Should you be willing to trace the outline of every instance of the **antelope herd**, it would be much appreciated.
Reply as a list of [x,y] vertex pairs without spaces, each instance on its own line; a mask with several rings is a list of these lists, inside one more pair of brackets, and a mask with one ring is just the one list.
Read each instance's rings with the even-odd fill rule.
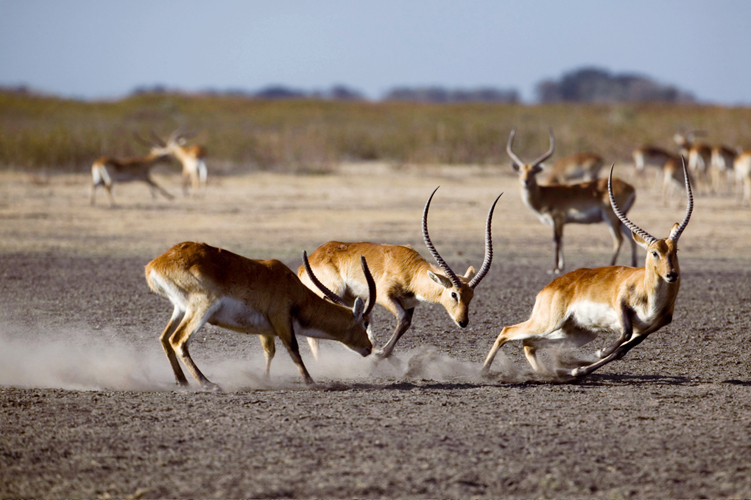
[[[597,178],[605,160],[595,153],[573,154],[547,167],[543,164],[554,154],[555,138],[550,130],[548,150],[531,162],[525,162],[512,150],[516,130],[511,130],[505,149],[519,178],[521,200],[542,222],[554,228],[555,264],[550,273],[564,272],[562,245],[564,224],[606,223],[613,238],[613,254],[607,267],[574,270],[553,280],[539,292],[528,321],[502,328],[480,370],[486,377],[499,350],[508,341],[521,340],[525,356],[535,373],[577,379],[624,355],[648,336],[671,322],[680,282],[677,248],[680,236],[687,227],[693,208],[692,183],[700,193],[719,193],[740,185],[744,203],[751,203],[751,151],[709,145],[695,140],[700,131],[674,134],[678,154],[650,144],[633,150],[635,180],[640,180],[648,168],[656,171],[656,184],[666,201],[685,189],[687,206],[683,222],[674,224],[667,238],[657,239],[634,224],[626,215],[637,199],[635,187],[613,176],[614,162],[606,179]],[[421,302],[439,303],[459,328],[469,325],[469,307],[477,287],[490,270],[493,257],[492,218],[501,194],[492,202],[486,218],[484,259],[477,273],[471,265],[463,275],[457,275],[436,250],[428,231],[428,212],[437,188],[427,197],[422,216],[422,237],[436,264],[430,263],[410,246],[370,242],[328,241],[309,255],[303,251],[303,262],[296,274],[278,260],[254,260],[201,243],[182,242],[146,265],[147,286],[173,303],[173,314],[159,339],[179,385],[189,384],[179,364],[180,360],[203,387],[217,389],[196,366],[188,351],[188,339],[206,323],[261,336],[268,378],[278,336],[307,384],[313,383],[300,354],[296,335],[306,336],[313,358],[319,359],[319,339],[339,341],[357,353],[377,359],[390,358],[400,337],[411,327],[415,307]],[[172,157],[183,163],[184,193],[202,194],[206,184],[205,148],[186,144],[187,135],[175,130],[166,141],[152,133],[152,142],[136,137],[151,150],[145,157],[125,159],[102,157],[93,164],[92,205],[97,187],[105,186],[113,206],[112,187],[116,182],[140,180],[168,198],[172,196],[148,176],[151,167]],[[573,368],[551,370],[538,360],[537,349],[555,346],[583,346],[604,332],[616,336],[616,341],[595,353],[595,360],[578,361]],[[395,316],[396,326],[385,346],[377,348],[370,315],[376,302]],[[631,247],[630,267],[615,265],[625,236]],[[646,251],[644,267],[637,267],[637,245]]]

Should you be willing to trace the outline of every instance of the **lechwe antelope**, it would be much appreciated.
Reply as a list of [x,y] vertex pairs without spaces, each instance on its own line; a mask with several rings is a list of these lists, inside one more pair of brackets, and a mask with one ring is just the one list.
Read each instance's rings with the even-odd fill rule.
[[[555,258],[555,266],[551,272],[560,273],[564,268],[564,259],[562,249],[563,228],[566,223],[579,223],[586,224],[602,222],[607,223],[614,241],[614,253],[610,264],[615,265],[625,234],[632,247],[632,265],[636,266],[636,243],[632,240],[628,231],[613,211],[608,201],[607,188],[607,179],[602,179],[575,184],[559,185],[539,185],[536,180],[536,175],[544,169],[539,165],[552,155],[555,141],[551,130],[549,134],[550,146],[548,151],[532,163],[525,163],[511,150],[516,130],[512,130],[509,139],[506,150],[513,161],[512,166],[519,175],[521,184],[521,196],[525,205],[534,211],[540,220],[554,228]],[[632,186],[616,178],[613,184],[615,197],[626,213],[634,203],[635,191]]]
[[743,150],[735,159],[734,164],[734,168],[736,183],[737,186],[742,189],[742,203],[745,204],[751,205],[751,150]]
[[145,156],[133,158],[124,158],[120,159],[106,156],[98,158],[92,165],[92,173],[93,181],[90,194],[90,204],[95,205],[96,189],[101,186],[105,188],[109,196],[111,207],[116,204],[111,190],[116,183],[139,181],[144,182],[150,186],[152,198],[156,198],[157,191],[169,199],[174,199],[172,195],[154,181],[150,175],[150,171],[157,163],[168,161],[169,157],[164,154],[153,152]]
[[186,141],[188,134],[182,132],[178,129],[171,133],[166,142],[152,132],[153,144],[151,144],[137,136],[138,139],[143,143],[150,146],[152,153],[156,153],[172,155],[175,158],[182,164],[182,176],[183,192],[186,197],[188,195],[190,187],[194,196],[205,193],[207,178],[207,168],[205,160],[207,153],[206,148],[200,145],[187,145]]
[[590,181],[598,178],[600,169],[604,166],[604,160],[600,155],[590,152],[578,152],[563,158],[555,162],[551,168],[544,168],[545,183],[550,184],[556,183],[560,184],[567,183],[578,180]]
[[685,185],[687,173],[690,181],[691,174],[684,167],[685,161],[682,156],[671,155],[663,167],[663,183],[662,188],[663,202],[666,206],[670,202],[675,192]]
[[691,172],[699,186],[697,190],[701,191],[700,187],[704,186],[704,190],[708,189],[710,183],[709,174],[709,169],[711,161],[711,147],[706,144],[695,141],[696,135],[706,135],[706,132],[697,130],[686,133],[678,133],[674,134],[674,141],[678,147],[681,155],[688,159],[688,170]]
[[[408,246],[380,244],[364,242],[355,243],[329,242],[322,245],[310,255],[310,264],[324,284],[351,302],[356,297],[363,297],[367,290],[361,274],[356,271],[357,256],[363,255],[367,260],[377,285],[377,302],[391,312],[397,318],[397,325],[391,337],[379,354],[382,358],[390,356],[397,342],[410,326],[415,308],[421,301],[441,304],[457,325],[464,329],[469,323],[469,306],[474,294],[474,290],[489,271],[493,257],[491,227],[493,211],[501,195],[496,198],[488,212],[485,235],[485,256],[480,269],[476,275],[473,267],[469,267],[464,276],[457,276],[436,250],[430,239],[427,224],[428,209],[437,187],[430,196],[424,208],[422,219],[423,240],[438,266],[430,264],[416,251]],[[302,265],[297,273],[308,287],[314,288]],[[315,357],[318,351],[317,340],[309,337],[308,340]]]
[[[174,307],[172,317],[160,337],[160,341],[172,367],[177,383],[182,386],[189,385],[178,362],[178,357],[204,388],[219,389],[200,372],[188,352],[189,338],[206,323],[240,332],[260,335],[266,361],[265,373],[268,377],[275,350],[274,338],[279,337],[308,385],[313,382],[300,356],[296,335],[311,336],[339,341],[363,356],[370,355],[372,348],[367,332],[370,313],[375,302],[376,288],[364,257],[360,263],[367,285],[369,299],[366,307],[359,297],[352,307],[345,306],[341,299],[314,280],[333,303],[321,298],[303,284],[291,270],[278,260],[252,260],[230,252],[201,243],[185,242],[176,245],[149,263],[145,269],[147,283],[154,292],[170,300]],[[304,252],[303,259],[307,264],[307,256]]]
[[722,144],[711,148],[711,160],[710,165],[712,186],[714,193],[726,192],[731,188],[734,181],[734,161],[739,152]]
[[499,349],[508,341],[521,340],[523,345],[525,356],[535,372],[542,373],[546,371],[537,358],[537,350],[542,347],[560,345],[581,346],[593,340],[601,333],[618,334],[617,340],[597,353],[598,361],[569,370],[566,375],[574,377],[585,376],[613,360],[620,359],[631,349],[646,339],[648,335],[671,323],[680,284],[680,271],[677,254],[679,238],[689,222],[693,206],[693,201],[688,173],[684,164],[685,185],[688,201],[686,213],[682,222],[673,226],[667,239],[657,239],[635,225],[620,211],[612,188],[609,183],[609,195],[614,211],[622,222],[633,232],[634,239],[647,251],[645,267],[635,268],[616,266],[593,269],[578,269],[556,279],[538,293],[531,316],[527,321],[516,325],[504,327],[487,355],[482,371],[487,374]]
[[634,162],[635,172],[637,177],[642,177],[646,171],[646,167],[652,167],[656,169],[655,186],[659,186],[661,180],[663,168],[667,161],[674,157],[671,153],[660,147],[649,145],[643,145],[636,148],[632,151],[632,155]]

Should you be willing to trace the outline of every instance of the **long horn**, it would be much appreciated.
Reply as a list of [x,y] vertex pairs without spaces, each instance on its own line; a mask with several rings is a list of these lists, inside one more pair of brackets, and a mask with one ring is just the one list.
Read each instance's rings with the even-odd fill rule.
[[639,236],[649,244],[654,243],[657,239],[631,222],[621,211],[618,207],[616,202],[612,188],[612,178],[614,166],[613,162],[608,179],[608,191],[612,209],[622,223],[634,233],[638,234]]
[[683,220],[678,227],[672,234],[670,238],[672,241],[677,242],[681,234],[688,224],[693,208],[693,199],[689,173],[688,173],[685,161],[682,155],[681,157],[684,174],[684,179],[687,197],[688,199],[686,213]]
[[485,254],[483,264],[478,272],[467,285],[471,288],[475,288],[481,281],[489,271],[492,261],[493,254],[491,229],[493,212],[496,205],[503,193],[500,193],[493,203],[488,214],[486,223],[485,246]]
[[343,299],[323,285],[317,278],[314,274],[310,266],[307,255],[307,251],[303,251],[303,263],[306,271],[308,275],[311,280],[324,294],[328,298],[334,303],[347,307],[350,307]]
[[524,165],[524,163],[512,150],[512,146],[515,134],[515,129],[512,129],[510,133],[509,139],[507,145],[506,151],[509,156],[519,165]]
[[429,207],[434,194],[440,186],[437,186],[430,196],[425,206],[422,219],[422,229],[424,241],[431,254],[438,264],[455,287],[460,288],[462,287],[461,281],[442,258],[435,248],[430,239],[428,231],[427,218]]
[[555,141],[551,127],[549,130],[549,139],[550,145],[548,151],[533,162],[532,165],[537,165],[543,162],[549,158],[554,152]]
[[364,313],[363,311],[363,316],[369,315],[373,308],[376,302],[377,295],[376,288],[376,284],[367,264],[365,257],[361,255],[361,263],[364,274],[368,285],[369,293],[368,301]]

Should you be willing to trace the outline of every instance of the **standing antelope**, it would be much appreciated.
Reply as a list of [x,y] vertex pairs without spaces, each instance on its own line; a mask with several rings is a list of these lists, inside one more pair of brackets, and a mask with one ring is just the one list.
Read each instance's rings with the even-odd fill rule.
[[[614,241],[614,252],[610,265],[615,264],[625,234],[632,247],[632,266],[636,266],[636,243],[631,239],[628,231],[613,211],[608,201],[606,179],[566,185],[539,185],[536,180],[536,175],[542,171],[540,164],[553,154],[555,140],[551,130],[549,134],[550,146],[548,151],[533,162],[525,163],[511,150],[516,130],[512,130],[509,139],[506,151],[513,161],[512,166],[519,175],[521,183],[521,197],[526,206],[533,210],[542,222],[554,227],[555,265],[551,272],[558,274],[564,269],[564,259],[562,249],[563,226],[568,223],[579,223],[586,224],[602,222],[607,223]],[[635,191],[632,186],[618,179],[614,180],[614,189],[616,198],[626,213],[635,201]]]
[[649,166],[656,168],[656,179],[655,186],[658,186],[662,176],[662,171],[667,161],[671,159],[673,155],[664,149],[650,145],[643,145],[634,149],[632,153],[634,161],[635,170],[637,177],[641,177]]
[[116,205],[112,191],[112,187],[117,183],[140,181],[147,183],[151,189],[152,198],[156,198],[157,191],[169,199],[174,199],[172,195],[156,183],[150,176],[150,171],[157,163],[165,162],[169,159],[165,154],[153,152],[145,156],[133,158],[124,158],[120,159],[106,156],[98,158],[92,165],[92,173],[93,181],[90,193],[90,204],[95,205],[96,189],[101,186],[105,187],[109,196],[111,206]]
[[[672,198],[674,193],[685,185],[686,181],[686,175],[688,171],[684,168],[684,158],[672,154],[663,167],[663,183],[662,188],[663,202],[666,206]],[[692,174],[688,173],[689,179]]]
[[734,174],[733,165],[738,152],[735,150],[726,146],[719,145],[712,147],[711,153],[711,163],[710,161],[712,187],[714,192],[717,193],[724,190],[726,193],[728,187],[731,186],[734,179]]
[[746,149],[736,156],[734,163],[734,169],[737,186],[742,189],[742,203],[751,205],[751,150]]
[[178,129],[171,133],[166,142],[152,132],[153,145],[139,138],[140,141],[150,146],[153,153],[158,153],[171,155],[181,162],[182,167],[183,194],[187,197],[189,185],[191,187],[192,195],[196,196],[205,192],[207,177],[207,169],[205,160],[207,153],[206,148],[200,145],[186,145],[187,134],[183,133]]
[[[189,338],[206,323],[240,332],[260,335],[266,361],[265,373],[268,377],[275,350],[274,338],[279,337],[308,385],[313,382],[300,357],[296,334],[337,340],[363,356],[371,354],[372,346],[367,334],[368,324],[376,293],[375,285],[364,258],[360,262],[369,292],[368,306],[359,297],[351,308],[331,292],[322,288],[324,294],[336,303],[326,301],[302,284],[294,272],[277,260],[252,260],[230,252],[201,243],[182,242],[149,263],[145,268],[146,282],[154,292],[170,300],[174,307],[172,317],[160,337],[160,341],[172,367],[177,383],[182,386],[189,385],[178,362],[178,357],[204,388],[219,389],[200,372],[188,352]],[[307,266],[307,256],[304,252],[303,259]]]
[[[501,195],[494,200],[487,217],[485,236],[485,257],[478,273],[470,266],[464,276],[457,276],[439,254],[432,243],[428,231],[427,222],[428,210],[436,188],[430,196],[424,208],[422,219],[423,240],[438,266],[430,264],[416,251],[408,246],[380,244],[364,242],[348,243],[333,241],[323,244],[311,254],[310,261],[312,267],[325,285],[350,301],[365,294],[367,289],[360,273],[356,272],[355,263],[358,255],[367,257],[378,291],[376,302],[391,312],[397,318],[397,325],[391,337],[379,355],[383,357],[390,356],[397,342],[410,326],[415,308],[420,302],[440,303],[459,327],[465,328],[469,321],[469,305],[473,297],[475,288],[489,271],[493,256],[491,229],[493,211]],[[297,272],[304,284],[313,288],[302,265]],[[317,357],[318,348],[316,339],[308,338],[313,353]]]
[[618,334],[618,339],[606,348],[597,352],[598,360],[590,364],[577,367],[566,374],[575,377],[585,376],[611,361],[622,358],[631,349],[643,341],[650,334],[671,323],[675,304],[680,285],[680,271],[677,253],[678,240],[689,221],[693,207],[693,201],[688,173],[684,164],[684,177],[688,203],[683,222],[674,224],[667,239],[657,239],[635,225],[620,211],[610,181],[608,189],[611,205],[619,218],[633,233],[634,239],[647,251],[645,267],[635,268],[616,266],[593,269],[578,269],[556,279],[539,292],[530,318],[525,322],[503,328],[485,359],[482,373],[487,374],[499,349],[508,341],[522,340],[525,356],[535,372],[546,372],[535,354],[540,347],[558,345],[581,346],[593,340],[601,333]]
[[577,180],[590,181],[598,178],[600,169],[604,166],[604,160],[600,155],[590,152],[578,152],[556,161],[550,169],[546,168],[544,176],[546,185],[555,183],[562,184]]
[[711,159],[711,147],[703,143],[695,142],[696,135],[700,134],[704,135],[705,131],[691,131],[687,133],[676,133],[673,138],[680,151],[681,155],[688,159],[688,169],[694,176],[697,182],[700,182],[702,186],[708,187],[710,181],[709,176],[709,170]]

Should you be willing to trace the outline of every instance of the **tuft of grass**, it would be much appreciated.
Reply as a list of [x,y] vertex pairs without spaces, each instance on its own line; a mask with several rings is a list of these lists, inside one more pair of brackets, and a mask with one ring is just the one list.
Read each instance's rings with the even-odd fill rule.
[[552,126],[557,142],[555,159],[584,149],[600,153],[609,161],[630,160],[632,148],[648,142],[673,150],[672,135],[677,130],[700,129],[708,131],[706,142],[751,147],[751,109],[693,105],[595,105],[561,104],[530,106],[518,104],[428,104],[424,103],[306,100],[266,101],[234,96],[190,95],[177,93],[139,94],[115,101],[88,102],[0,91],[0,169],[47,170],[84,172],[99,155],[130,156],[145,154],[148,150],[132,138],[135,131],[146,137],[153,131],[165,137],[178,127],[199,133],[194,140],[208,147],[209,161],[217,163],[224,173],[284,168],[296,171],[318,171],[338,162],[375,160],[399,163],[442,164],[507,164],[505,145],[511,128],[517,128],[516,150],[523,157],[536,157],[547,149],[547,129]]

